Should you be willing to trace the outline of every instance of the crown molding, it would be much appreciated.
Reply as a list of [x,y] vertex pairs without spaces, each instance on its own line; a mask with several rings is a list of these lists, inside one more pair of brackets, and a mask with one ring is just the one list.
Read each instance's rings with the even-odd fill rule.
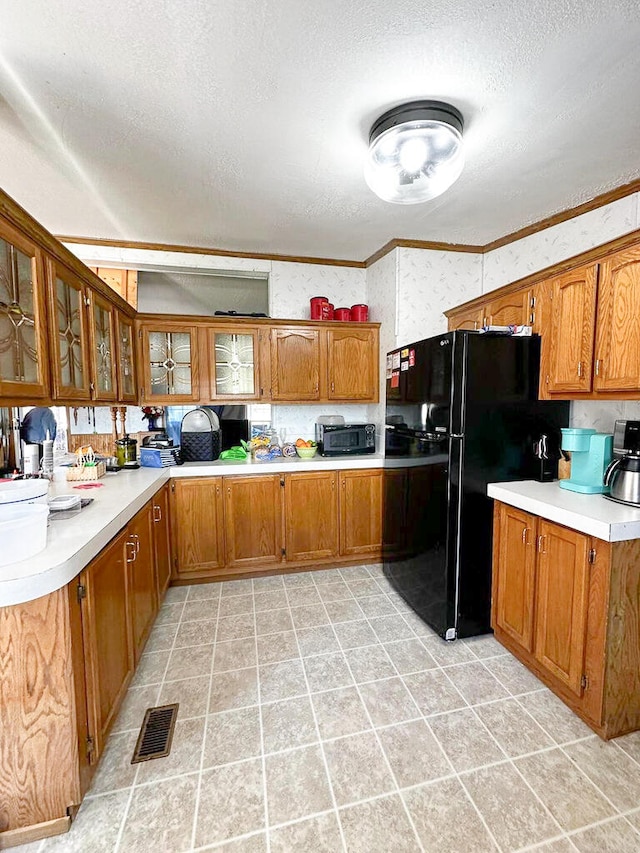
[[62,243],[81,244],[196,254],[227,257],[359,268],[368,268],[396,248],[410,248],[428,250],[484,254],[611,203],[640,191],[640,178],[595,197],[579,205],[552,215],[495,240],[483,245],[464,244],[396,238],[392,239],[363,261],[266,253],[254,253],[204,247],[157,243],[59,235],[54,236]]

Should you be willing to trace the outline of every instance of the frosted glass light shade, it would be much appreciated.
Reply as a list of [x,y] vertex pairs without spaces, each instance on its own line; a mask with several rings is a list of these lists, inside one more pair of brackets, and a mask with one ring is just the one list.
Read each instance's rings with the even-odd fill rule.
[[449,188],[461,174],[464,164],[464,154],[462,138],[463,118],[457,109],[445,103],[434,101],[418,101],[396,107],[386,113],[375,122],[371,130],[369,148],[365,164],[365,179],[372,191],[385,201],[401,204],[416,204],[435,198]]

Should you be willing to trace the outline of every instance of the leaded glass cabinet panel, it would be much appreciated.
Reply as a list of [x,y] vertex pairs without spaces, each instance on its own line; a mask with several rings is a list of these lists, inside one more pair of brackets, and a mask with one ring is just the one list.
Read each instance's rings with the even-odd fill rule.
[[88,351],[87,329],[85,307],[86,294],[84,284],[75,275],[60,264],[51,263],[53,286],[50,291],[51,299],[51,312],[54,342],[54,384],[56,396],[60,399],[79,399],[88,400],[90,396],[90,385]]
[[135,371],[135,360],[133,321],[118,310],[117,315],[117,354],[118,376],[118,399],[124,402],[136,402],[137,398]]
[[0,394],[5,397],[37,399],[48,396],[45,334],[46,336],[41,255],[37,247],[26,240],[9,225],[0,220]]
[[258,369],[259,333],[257,329],[236,327],[230,328],[209,329],[210,339],[209,356],[212,367],[211,380],[211,394],[214,399],[260,399],[260,393]]
[[115,338],[113,322],[113,309],[108,301],[96,293],[92,293],[90,300],[91,332],[91,353],[93,384],[93,395],[96,400],[115,401],[117,397],[116,390],[116,365]]
[[146,360],[144,398],[156,402],[172,402],[197,400],[199,396],[196,367],[197,331],[195,327],[168,326],[145,328],[144,333]]

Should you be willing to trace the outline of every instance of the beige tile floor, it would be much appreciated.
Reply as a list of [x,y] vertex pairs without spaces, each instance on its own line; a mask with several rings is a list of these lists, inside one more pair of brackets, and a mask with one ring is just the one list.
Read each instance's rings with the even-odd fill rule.
[[[17,849],[26,852],[78,851],[82,853],[166,853],[208,850],[230,853],[338,852],[361,853],[481,853],[537,850],[546,853],[640,852],[640,733],[605,744],[490,636],[446,644],[433,634],[391,590],[378,565],[170,589],[88,795],[69,834]],[[145,708],[174,701],[181,703],[172,751],[169,757],[133,766],[129,762]]]

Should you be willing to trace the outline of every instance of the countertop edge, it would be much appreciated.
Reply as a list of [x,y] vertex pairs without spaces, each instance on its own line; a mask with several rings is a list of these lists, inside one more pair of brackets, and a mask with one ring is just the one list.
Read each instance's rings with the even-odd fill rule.
[[[56,591],[74,579],[87,565],[123,528],[134,516],[159,490],[169,478],[165,469],[158,469],[158,476],[153,482],[149,483],[125,505],[116,515],[111,517],[100,530],[83,543],[66,559],[35,573],[5,580],[0,580],[0,607],[16,605],[33,600]],[[51,524],[64,524],[64,521],[52,521]]]
[[[154,479],[136,492],[135,496],[122,505],[121,509],[109,517],[105,524],[85,541],[80,541],[78,545],[65,545],[66,550],[71,552],[68,557],[57,560],[54,565],[44,566],[30,574],[26,573],[0,580],[0,607],[21,604],[54,592],[72,581],[105,546],[110,542],[157,491],[169,480],[179,478],[293,473],[300,472],[356,469],[383,469],[384,455],[377,453],[364,456],[320,457],[309,460],[297,459],[279,459],[268,462],[198,462],[158,469],[144,468],[144,472],[155,473]],[[31,560],[39,562],[46,559],[46,549]],[[0,579],[4,568],[11,572],[11,566],[21,565],[17,563],[6,567],[0,567]],[[64,525],[65,521],[53,520],[51,524]],[[136,473],[132,472],[126,476],[135,477]]]
[[[601,495],[579,495],[573,492],[566,493],[558,488],[557,483],[540,484],[534,481],[520,481],[512,483],[490,483],[487,487],[487,496],[525,511],[607,542],[621,542],[640,538],[640,507],[636,509],[609,502],[604,505],[594,502],[603,500]],[[577,500],[584,501],[584,510],[580,511],[568,504]],[[539,494],[527,494],[528,489],[532,491],[537,490]],[[545,501],[545,489],[548,493],[550,499]],[[562,501],[566,501],[567,505],[562,507]],[[608,519],[599,516],[608,515]]]

